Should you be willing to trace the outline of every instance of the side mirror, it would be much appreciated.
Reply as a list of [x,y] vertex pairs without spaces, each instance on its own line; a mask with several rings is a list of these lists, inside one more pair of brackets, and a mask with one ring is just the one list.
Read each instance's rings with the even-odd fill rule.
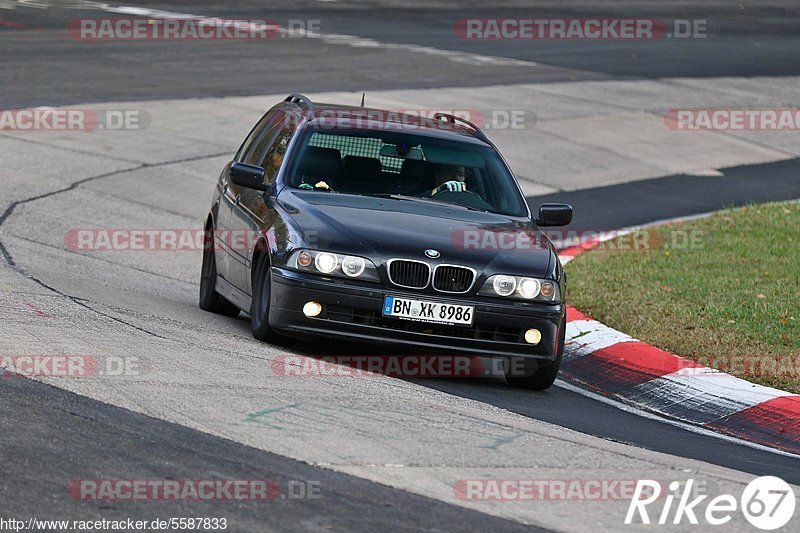
[[236,162],[231,164],[229,173],[231,181],[235,184],[244,187],[257,190],[264,191],[268,189],[269,185],[264,183],[264,178],[265,172],[262,167]]
[[538,217],[534,221],[537,226],[564,226],[571,223],[573,216],[573,207],[567,204],[549,203],[540,204]]

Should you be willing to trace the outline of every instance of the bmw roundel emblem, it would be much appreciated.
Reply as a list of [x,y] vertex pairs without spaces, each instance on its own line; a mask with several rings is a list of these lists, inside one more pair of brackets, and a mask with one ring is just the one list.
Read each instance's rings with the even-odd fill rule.
[[440,252],[434,249],[428,249],[423,253],[429,258],[434,259],[439,257],[440,256]]

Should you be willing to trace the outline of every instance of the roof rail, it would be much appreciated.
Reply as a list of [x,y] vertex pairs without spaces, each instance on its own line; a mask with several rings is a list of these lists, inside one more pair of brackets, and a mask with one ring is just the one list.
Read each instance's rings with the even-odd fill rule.
[[309,98],[302,94],[298,93],[293,93],[285,98],[284,102],[296,103],[299,105],[304,106],[312,114],[314,110],[313,102]]
[[474,136],[487,143],[491,144],[488,138],[478,126],[471,122],[461,117],[447,113],[440,112],[435,114],[433,118],[445,122],[449,122],[453,124],[460,123],[473,130]]

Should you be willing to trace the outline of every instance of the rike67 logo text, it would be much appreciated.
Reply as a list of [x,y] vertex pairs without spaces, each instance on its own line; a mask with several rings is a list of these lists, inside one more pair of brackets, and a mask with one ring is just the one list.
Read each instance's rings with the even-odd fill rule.
[[729,494],[723,494],[706,501],[709,496],[705,494],[693,498],[694,479],[690,479],[681,487],[681,483],[677,481],[670,482],[666,495],[662,495],[662,484],[654,480],[638,480],[625,520],[625,524],[639,523],[646,524],[699,524],[716,526],[723,525],[731,521],[735,513],[741,512],[750,524],[761,530],[774,530],[782,527],[790,521],[794,513],[796,502],[791,486],[780,478],[772,476],[765,476],[754,479],[746,486],[739,499]]

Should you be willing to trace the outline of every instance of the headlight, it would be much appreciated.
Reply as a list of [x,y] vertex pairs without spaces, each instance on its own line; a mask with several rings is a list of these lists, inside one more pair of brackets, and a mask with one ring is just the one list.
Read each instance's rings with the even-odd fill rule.
[[346,256],[342,262],[342,270],[346,276],[357,277],[363,273],[366,267],[366,260],[360,257],[352,256]]
[[488,277],[478,294],[482,295],[508,297],[518,299],[546,302],[556,302],[560,300],[560,292],[558,284],[555,281],[535,278],[514,276],[499,274]]
[[316,257],[314,263],[317,269],[318,270],[323,273],[328,274],[334,271],[338,265],[337,255],[325,252],[316,253]]
[[539,280],[532,278],[522,278],[519,283],[518,288],[519,293],[523,298],[530,299],[534,298],[540,294],[541,284]]
[[357,256],[341,255],[330,252],[310,250],[297,250],[291,254],[286,266],[291,269],[306,272],[371,281],[380,281],[377,269],[371,260]]
[[516,287],[516,281],[513,276],[498,275],[493,277],[494,279],[492,285],[493,290],[500,296],[508,296],[512,294]]

